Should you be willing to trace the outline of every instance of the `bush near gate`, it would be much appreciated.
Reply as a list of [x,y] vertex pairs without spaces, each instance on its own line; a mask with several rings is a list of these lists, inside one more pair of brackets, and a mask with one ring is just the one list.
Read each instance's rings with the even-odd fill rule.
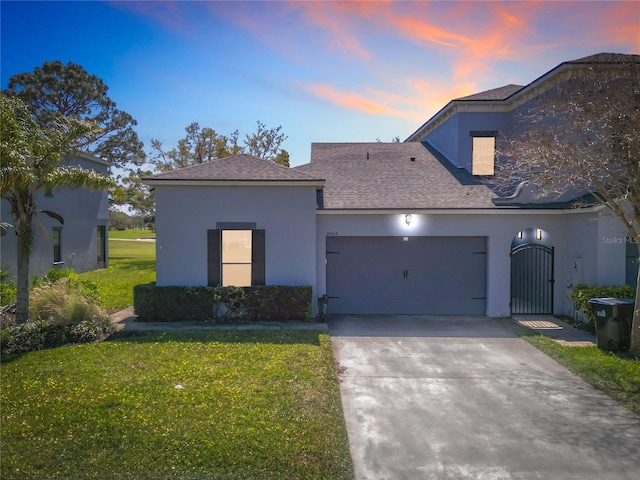
[[627,285],[623,286],[599,286],[584,284],[580,283],[575,285],[571,294],[571,300],[577,309],[581,310],[589,321],[589,325],[594,325],[595,319],[590,305],[589,300],[593,298],[635,298],[636,293],[635,288]]
[[308,286],[254,286],[250,287],[158,286],[153,283],[134,286],[134,311],[140,321],[214,321],[233,322],[309,320],[311,309],[311,300],[312,288]]

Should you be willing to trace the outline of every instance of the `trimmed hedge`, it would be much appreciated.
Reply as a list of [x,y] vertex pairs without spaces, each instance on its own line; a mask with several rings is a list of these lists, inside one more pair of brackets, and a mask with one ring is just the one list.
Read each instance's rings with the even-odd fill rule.
[[308,286],[255,286],[251,287],[159,286],[152,283],[134,286],[134,311],[140,321],[233,321],[237,322],[310,320],[312,288]]
[[589,320],[589,324],[593,325],[595,321],[589,301],[591,298],[635,298],[636,292],[635,288],[628,286],[596,286],[581,283],[575,285],[570,297],[576,308],[582,311],[587,319]]

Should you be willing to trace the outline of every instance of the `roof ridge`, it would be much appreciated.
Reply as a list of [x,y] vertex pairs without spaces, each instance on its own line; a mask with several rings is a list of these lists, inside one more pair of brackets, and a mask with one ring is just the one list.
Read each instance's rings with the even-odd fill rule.
[[271,160],[245,153],[240,153],[233,155],[214,159],[210,161],[166,172],[159,173],[145,178],[151,180],[189,180],[212,181],[298,181],[303,182],[324,180],[279,164]]
[[526,86],[511,83],[500,87],[493,88],[486,90],[462,97],[455,98],[454,101],[483,100],[504,100],[508,98]]

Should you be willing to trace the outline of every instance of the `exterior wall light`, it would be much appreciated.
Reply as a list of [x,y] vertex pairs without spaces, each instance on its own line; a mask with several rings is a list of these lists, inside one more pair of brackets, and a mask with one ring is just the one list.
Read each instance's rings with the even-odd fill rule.
[[412,216],[411,214],[406,214],[405,217],[405,221],[408,227],[411,224]]
[[538,228],[537,230],[536,228],[536,238],[537,240],[541,240],[542,238],[542,230]]

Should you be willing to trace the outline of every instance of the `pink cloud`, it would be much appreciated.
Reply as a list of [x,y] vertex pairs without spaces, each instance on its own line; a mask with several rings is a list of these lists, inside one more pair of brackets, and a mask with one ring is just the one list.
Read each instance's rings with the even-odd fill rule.
[[345,109],[358,111],[374,115],[395,115],[394,110],[390,108],[382,102],[370,99],[363,95],[353,92],[339,90],[331,85],[323,84],[311,84],[306,87],[309,92],[318,98],[329,102]]
[[640,52],[640,5],[635,1],[629,1],[625,2],[620,2],[610,5],[605,15],[601,18],[603,27],[602,31],[604,39],[612,43],[616,43],[622,46],[626,46],[633,52]]
[[331,85],[314,83],[301,86],[314,97],[344,109],[374,115],[387,115],[418,123],[422,122],[445,105],[452,99],[475,93],[476,89],[475,83],[463,83],[453,84],[446,82],[433,82],[420,79],[408,79],[403,83],[402,93],[398,93],[367,87],[363,89],[362,93],[339,89]]
[[[385,88],[356,87],[342,89],[328,83],[304,84],[302,89],[313,96],[345,109],[372,114],[424,119],[427,114],[434,113],[453,98],[475,93],[477,85],[495,80],[495,66],[499,61],[531,62],[554,55],[573,45],[594,45],[594,53],[604,44],[640,50],[640,21],[637,2],[341,2],[216,2],[196,3],[203,11],[241,28],[284,56],[303,64],[314,64],[329,69],[335,52],[353,60],[351,70],[366,64],[372,85],[383,84]],[[439,54],[437,77],[452,80],[432,81],[399,78],[389,71],[389,61],[384,47],[397,40]],[[150,16],[169,28],[179,29],[184,26],[180,2],[129,2],[121,4],[141,15]],[[416,71],[426,70],[417,57]]]

